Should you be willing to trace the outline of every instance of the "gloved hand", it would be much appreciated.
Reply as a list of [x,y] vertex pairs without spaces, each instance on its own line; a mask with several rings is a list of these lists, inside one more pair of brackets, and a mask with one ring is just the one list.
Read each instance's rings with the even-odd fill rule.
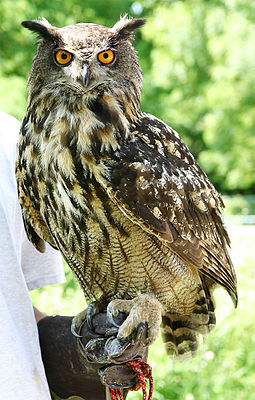
[[[124,364],[128,361],[139,359],[147,360],[148,349],[143,345],[146,337],[146,326],[141,324],[131,338],[119,340],[116,337],[116,330],[108,321],[106,317],[106,313],[101,313],[96,315],[93,319],[94,332],[91,332],[86,321],[80,329],[81,338],[77,338],[72,335],[70,327],[71,327],[72,317],[64,317],[60,316],[52,317],[46,317],[40,320],[38,324],[39,335],[43,361],[49,386],[52,394],[52,398],[56,400],[68,399],[79,400],[105,400],[105,387],[118,388],[123,388],[123,399],[127,394],[125,388],[129,388],[135,386],[137,382],[137,377],[133,370]],[[126,314],[120,313],[116,320],[119,325],[123,322]]]

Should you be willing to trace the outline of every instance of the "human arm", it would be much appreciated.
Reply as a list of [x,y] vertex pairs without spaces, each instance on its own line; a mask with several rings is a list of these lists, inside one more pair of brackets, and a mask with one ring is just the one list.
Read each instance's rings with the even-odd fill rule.
[[46,314],[42,313],[37,307],[33,306],[34,314],[36,321],[37,324],[41,319],[46,317]]

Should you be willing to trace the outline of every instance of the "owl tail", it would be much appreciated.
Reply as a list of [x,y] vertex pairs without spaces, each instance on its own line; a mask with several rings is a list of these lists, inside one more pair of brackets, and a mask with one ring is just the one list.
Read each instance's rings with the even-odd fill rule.
[[199,292],[196,304],[192,314],[186,315],[181,315],[169,313],[165,313],[162,318],[162,323],[161,328],[163,340],[165,344],[166,349],[169,356],[183,362],[187,361],[195,356],[198,346],[198,333],[205,335],[211,331],[215,325],[216,321],[214,310],[214,303],[210,293],[211,281],[202,276],[202,286]]

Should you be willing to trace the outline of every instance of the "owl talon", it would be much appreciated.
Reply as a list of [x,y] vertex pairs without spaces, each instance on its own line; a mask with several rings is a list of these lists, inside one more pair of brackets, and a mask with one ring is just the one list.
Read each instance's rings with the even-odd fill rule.
[[100,312],[99,305],[97,301],[93,302],[88,306],[86,314],[86,318],[88,326],[91,331],[94,331],[93,321],[93,317]]
[[146,336],[147,338],[148,331],[148,326],[147,322],[141,322],[137,327],[133,333],[131,335],[131,343],[134,345],[139,342],[140,343],[144,343],[142,344],[147,345],[147,339],[145,341],[141,339],[144,333],[144,330],[146,330]]
[[118,328],[116,327],[111,327],[107,329],[105,333],[105,336],[117,336],[118,330]]
[[119,310],[113,307],[112,306],[112,302],[110,302],[107,307],[107,317],[108,321],[115,327],[118,328],[121,326],[115,322],[114,318],[118,316],[119,312]]
[[76,332],[80,331],[81,326],[83,325],[84,321],[86,321],[86,316],[87,310],[84,310],[78,314],[74,317],[73,316],[71,327],[71,332],[75,337],[79,338],[83,337]]
[[121,311],[129,315],[128,316],[119,328],[117,338],[121,339],[129,337],[131,341],[135,343],[141,339],[141,333],[147,326],[147,336],[146,340],[143,340],[144,345],[148,345],[153,342],[154,342],[158,335],[161,321],[161,306],[158,300],[154,296],[143,294],[131,300],[121,300],[117,299],[110,302],[107,308],[107,319],[115,326],[117,325],[112,317],[116,315],[116,311],[120,312]]
[[74,326],[73,328],[73,323],[71,326],[71,332],[73,335],[74,336],[77,338],[82,338],[82,336],[78,334],[77,333],[75,330]]

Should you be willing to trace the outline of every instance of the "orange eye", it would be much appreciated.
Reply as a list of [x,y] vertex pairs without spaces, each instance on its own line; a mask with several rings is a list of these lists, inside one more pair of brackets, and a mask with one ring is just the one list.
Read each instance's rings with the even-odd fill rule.
[[62,65],[66,65],[72,61],[73,55],[67,51],[63,50],[58,50],[55,54],[55,59],[58,64]]
[[97,57],[100,62],[104,64],[109,64],[113,62],[115,57],[115,53],[111,50],[107,50],[100,52]]

